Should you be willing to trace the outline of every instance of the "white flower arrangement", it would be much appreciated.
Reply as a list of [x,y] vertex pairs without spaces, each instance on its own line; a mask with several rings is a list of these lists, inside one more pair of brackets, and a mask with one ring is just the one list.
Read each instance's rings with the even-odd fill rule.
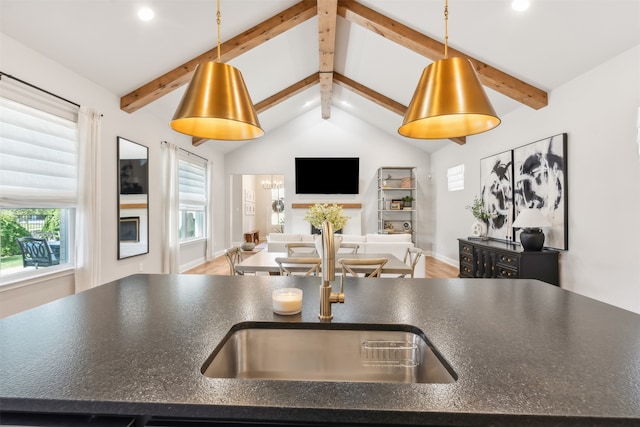
[[317,229],[322,229],[322,223],[326,220],[332,224],[334,232],[343,228],[350,217],[343,214],[343,208],[334,203],[333,205],[317,203],[310,207],[303,220],[307,221]]

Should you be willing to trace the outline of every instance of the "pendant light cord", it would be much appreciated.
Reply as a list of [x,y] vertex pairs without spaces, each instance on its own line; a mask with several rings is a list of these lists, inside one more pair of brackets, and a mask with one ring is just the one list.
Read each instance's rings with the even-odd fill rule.
[[448,59],[448,0],[445,0],[444,19],[445,17],[445,42],[444,59]]
[[217,0],[217,15],[216,13],[217,18],[216,23],[217,21],[217,47],[218,57],[217,62],[219,63],[222,61],[220,60],[221,54],[221,46],[220,42],[221,36],[221,23],[220,0]]

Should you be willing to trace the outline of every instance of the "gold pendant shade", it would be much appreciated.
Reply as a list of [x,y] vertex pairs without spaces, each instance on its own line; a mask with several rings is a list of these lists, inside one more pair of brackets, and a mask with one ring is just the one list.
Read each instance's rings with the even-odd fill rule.
[[196,137],[217,140],[249,140],[264,135],[241,73],[236,67],[223,63],[211,61],[197,67],[170,124],[172,128],[178,132]]
[[500,124],[500,120],[497,116],[476,74],[472,64],[468,59],[457,57],[440,59],[426,67],[423,72],[398,132],[405,137],[424,139],[445,139],[473,135],[493,129]]

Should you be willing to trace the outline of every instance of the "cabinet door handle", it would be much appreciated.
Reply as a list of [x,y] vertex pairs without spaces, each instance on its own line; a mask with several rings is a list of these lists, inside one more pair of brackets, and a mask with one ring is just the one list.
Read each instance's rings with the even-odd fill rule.
[[510,278],[514,276],[513,273],[513,272],[505,270],[501,270],[500,273],[501,276]]

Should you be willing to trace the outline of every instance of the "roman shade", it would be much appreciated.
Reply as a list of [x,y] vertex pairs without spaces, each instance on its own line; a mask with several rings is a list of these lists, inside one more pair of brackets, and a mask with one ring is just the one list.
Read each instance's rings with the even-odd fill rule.
[[37,206],[59,208],[76,206],[78,194],[78,146],[77,107],[49,99],[48,95],[29,94],[18,89],[16,85],[7,82],[8,79],[1,79],[0,87],[0,206],[7,208],[33,207]]
[[206,187],[206,160],[198,156],[192,154],[184,150],[179,150],[178,173],[179,195],[179,210],[195,210],[204,211],[206,206]]

